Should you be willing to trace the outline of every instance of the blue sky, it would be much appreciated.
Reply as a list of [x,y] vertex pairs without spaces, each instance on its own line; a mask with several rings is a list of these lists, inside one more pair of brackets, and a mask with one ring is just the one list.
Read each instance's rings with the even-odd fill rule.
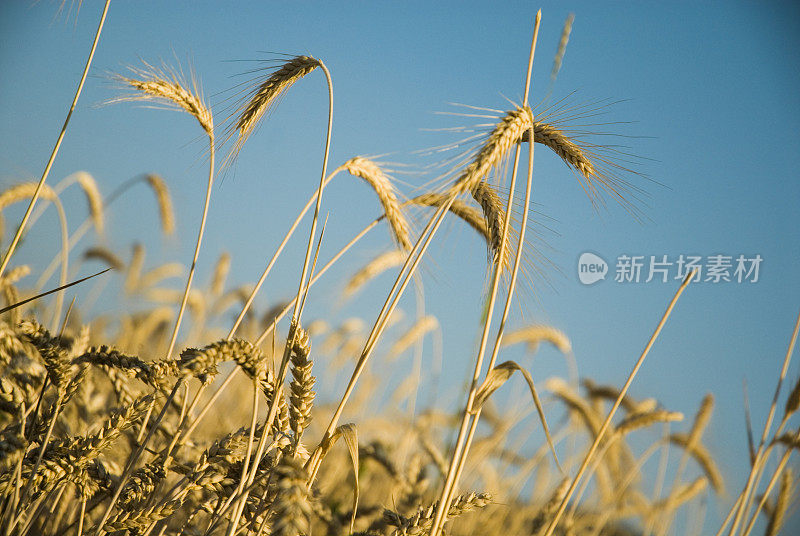
[[[606,107],[596,130],[624,134],[620,139],[639,159],[635,168],[651,178],[626,177],[647,191],[646,222],[638,223],[616,204],[595,212],[564,163],[541,147],[536,151],[534,199],[550,228],[548,257],[562,270],[524,299],[525,322],[550,323],[570,335],[581,373],[604,383],[622,384],[677,286],[677,281],[621,284],[608,279],[588,287],[578,282],[576,265],[579,254],[591,250],[613,265],[619,255],[759,255],[763,258],[758,283],[701,283],[688,289],[632,387],[634,396],[656,396],[666,407],[692,415],[705,392],[714,392],[718,403],[708,439],[735,491],[747,460],[741,386],[747,380],[756,428],[761,428],[800,304],[798,208],[800,197],[800,102],[797,97],[800,6],[794,3],[574,2],[386,2],[306,3],[113,1],[87,85],[51,175],[51,183],[79,169],[91,172],[106,193],[135,174],[156,171],[169,181],[178,213],[178,239],[166,242],[157,237],[156,213],[146,192],[134,192],[114,209],[108,234],[124,257],[133,239],[146,243],[150,261],[189,261],[205,185],[204,141],[194,121],[182,114],[147,109],[128,103],[99,106],[119,93],[106,75],[146,61],[192,64],[221,125],[231,87],[245,79],[234,75],[254,67],[271,53],[310,54],[323,59],[333,74],[335,106],[331,165],[357,155],[389,154],[382,160],[418,164],[413,151],[450,142],[458,137],[429,129],[473,125],[477,119],[435,114],[441,111],[462,111],[450,102],[503,109],[520,100],[534,13],[541,6],[543,16],[534,72],[532,103],[546,95],[551,67],[565,15],[575,12],[575,24],[553,95],[578,105],[604,100],[622,102]],[[317,72],[295,86],[243,150],[235,170],[215,188],[205,250],[200,259],[202,280],[221,249],[233,253],[233,281],[254,281],[283,232],[318,181],[327,107],[324,79]],[[102,3],[85,0],[78,17],[57,16],[57,2],[13,2],[0,5],[0,180],[4,186],[39,176],[57,135],[87,54]],[[484,246],[467,230],[451,223],[437,243],[424,271],[429,312],[440,317],[445,345],[445,374],[458,378],[468,375],[486,278]],[[324,195],[330,219],[322,256],[329,255],[377,215],[377,204],[368,189],[354,180],[341,179]],[[336,294],[354,268],[388,245],[386,229],[374,232],[317,297],[322,302]],[[293,247],[265,289],[266,298],[284,298],[296,284],[300,250]],[[54,221],[44,218],[19,256],[39,264],[51,255]],[[373,318],[391,281],[384,276],[343,313]],[[540,378],[566,371],[557,354],[545,352],[532,364],[529,357],[512,353]],[[78,213],[84,208],[77,194],[67,209]],[[401,175],[408,184],[420,184],[422,177]],[[793,383],[800,373],[796,362],[788,375]],[[325,315],[329,310],[312,307],[309,314]]]

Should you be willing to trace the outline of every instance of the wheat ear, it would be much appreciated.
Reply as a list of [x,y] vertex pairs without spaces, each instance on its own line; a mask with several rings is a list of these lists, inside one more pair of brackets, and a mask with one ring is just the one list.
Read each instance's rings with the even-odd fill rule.
[[180,71],[166,66],[156,67],[145,62],[143,68],[130,68],[136,78],[119,75],[114,76],[117,80],[137,91],[135,93],[113,99],[113,101],[142,100],[153,100],[184,111],[195,117],[206,133],[212,138],[214,129],[212,114],[203,101],[202,95],[198,89],[196,81],[192,79],[192,89],[187,89],[187,84]]
[[[597,174],[593,163],[587,156],[581,147],[573,141],[561,130],[550,124],[543,122],[535,122],[533,127],[534,133],[534,142],[545,145],[558,155],[567,165],[575,169],[584,177],[589,180]],[[529,138],[527,131],[520,136],[520,141],[527,142]]]
[[570,13],[566,19],[562,31],[557,51],[554,59],[550,77],[550,82],[551,86],[555,81],[560,70],[563,60],[575,17],[574,13]]
[[162,230],[165,235],[170,235],[174,234],[175,226],[175,220],[171,197],[165,181],[159,175],[153,174],[148,174],[145,179],[147,183],[154,192],[158,206],[159,214]]
[[[461,219],[482,236],[490,247],[492,238],[488,230],[486,221],[482,212],[474,207],[460,200],[454,200],[448,210]],[[446,203],[448,196],[442,194],[430,192],[418,196],[413,198],[406,203],[432,207],[438,207]]]
[[376,163],[363,157],[356,157],[345,162],[344,167],[351,174],[365,180],[376,192],[393,232],[394,237],[399,246],[408,252],[412,247],[409,235],[409,225],[403,213],[394,188],[389,178]]
[[307,331],[299,327],[291,357],[293,379],[290,385],[290,401],[289,414],[291,427],[295,434],[295,450],[299,444],[303,431],[311,423],[311,412],[315,396],[313,389],[316,379],[312,374],[313,361],[309,359],[311,347],[311,341]]
[[481,207],[483,212],[490,240],[490,248],[492,252],[492,260],[493,264],[499,262],[499,257],[502,250],[504,258],[502,264],[502,269],[508,268],[510,251],[507,243],[502,248],[501,246],[505,237],[509,234],[504,232],[504,225],[506,212],[502,201],[492,185],[482,179],[471,191],[472,196]]
[[404,261],[406,257],[405,253],[399,250],[392,250],[379,255],[354,274],[348,282],[344,290],[345,297],[351,297],[365,284],[385,271],[393,267],[401,265]]
[[237,155],[267,110],[273,105],[277,98],[297,81],[311,72],[321,64],[318,60],[309,56],[296,56],[287,62],[249,92],[236,111],[236,121],[228,128],[226,139],[236,136],[229,160]]
[[526,131],[530,129],[533,124],[532,112],[528,106],[524,105],[508,112],[494,128],[474,158],[460,174],[457,179],[454,187],[456,192],[472,191],[480,181],[484,180],[494,168],[501,164],[511,147],[516,146],[518,142]]
[[524,342],[528,344],[528,351],[535,352],[541,342],[548,342],[558,349],[562,354],[569,354],[572,350],[570,340],[564,332],[550,326],[542,325],[532,325],[509,333],[504,337],[503,346],[508,346]]

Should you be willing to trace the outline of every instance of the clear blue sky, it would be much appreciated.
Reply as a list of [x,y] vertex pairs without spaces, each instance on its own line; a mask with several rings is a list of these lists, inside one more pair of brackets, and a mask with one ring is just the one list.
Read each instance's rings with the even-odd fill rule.
[[[635,396],[654,396],[669,408],[692,415],[705,392],[714,392],[718,403],[708,441],[737,492],[747,458],[741,386],[747,379],[756,427],[763,422],[800,303],[798,218],[800,214],[800,115],[798,62],[800,7],[794,2],[714,2],[701,6],[686,2],[599,3],[595,2],[306,2],[300,3],[115,1],[112,6],[87,85],[50,178],[52,183],[76,170],[90,171],[106,193],[136,173],[157,172],[169,180],[178,212],[178,240],[163,242],[156,235],[156,213],[146,193],[136,192],[114,208],[109,235],[123,255],[135,238],[146,243],[150,261],[189,261],[205,185],[204,139],[193,121],[182,114],[152,110],[128,103],[96,106],[119,93],[104,75],[146,61],[191,59],[219,124],[226,115],[225,91],[243,79],[233,76],[257,64],[229,61],[264,59],[272,53],[311,54],[324,60],[334,76],[335,98],[332,166],[356,155],[391,154],[385,160],[415,163],[412,151],[453,141],[453,135],[422,130],[475,123],[472,118],[435,115],[436,111],[458,111],[449,102],[504,109],[521,95],[533,18],[537,7],[544,11],[534,73],[533,103],[544,97],[563,21],[570,11],[577,17],[553,95],[578,104],[604,99],[625,101],[607,108],[602,122],[626,122],[596,129],[629,135],[621,141],[642,159],[637,167],[656,182],[630,177],[648,192],[645,224],[637,223],[617,205],[595,212],[566,167],[544,148],[536,151],[535,200],[557,234],[548,235],[550,259],[562,269],[525,301],[526,321],[553,324],[571,336],[581,373],[604,383],[622,383],[678,284],[618,284],[609,279],[588,287],[579,283],[575,266],[580,253],[591,250],[613,264],[618,255],[759,255],[763,258],[758,283],[702,283],[688,289],[631,390]],[[283,232],[318,180],[327,106],[323,77],[316,73],[293,88],[241,154],[236,170],[215,189],[201,276],[223,248],[233,253],[233,280],[255,280]],[[85,0],[78,17],[57,16],[57,2],[9,2],[0,5],[0,179],[3,185],[39,177],[54,142],[84,63],[102,3]],[[438,243],[425,273],[429,312],[438,315],[443,328],[446,375],[464,378],[471,361],[485,282],[484,246],[455,223]],[[345,178],[325,193],[330,220],[322,255],[329,255],[377,214],[377,204],[364,185]],[[296,283],[300,252],[295,248],[266,287],[267,298],[285,298]],[[374,233],[319,297],[339,291],[351,270],[386,245],[386,229]],[[390,281],[382,277],[349,313],[372,318]],[[536,379],[566,371],[556,354],[543,353],[533,368]],[[38,262],[31,239],[20,256]],[[82,200],[75,196],[70,210],[83,211]],[[792,383],[800,372],[795,362],[788,376]],[[50,244],[47,231],[39,232],[40,244]],[[508,355],[531,366],[530,357]]]

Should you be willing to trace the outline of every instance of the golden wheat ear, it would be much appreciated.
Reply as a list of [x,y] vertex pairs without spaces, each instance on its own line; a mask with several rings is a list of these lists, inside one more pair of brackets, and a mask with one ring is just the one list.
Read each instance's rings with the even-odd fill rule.
[[347,161],[343,166],[351,175],[362,178],[373,188],[379,199],[391,227],[394,239],[403,250],[410,251],[413,245],[410,238],[409,224],[398,201],[396,191],[389,176],[373,161],[363,157],[356,157]]
[[135,89],[134,93],[115,98],[108,102],[150,100],[162,103],[168,107],[183,110],[195,117],[209,137],[213,139],[213,118],[209,108],[205,105],[198,83],[192,75],[191,84],[187,82],[181,70],[169,67],[164,64],[160,68],[143,61],[144,66],[140,68],[129,68],[133,76],[113,75],[114,79],[126,86]]
[[245,90],[245,95],[229,118],[230,122],[223,138],[224,143],[235,137],[233,146],[225,164],[227,166],[235,159],[246,141],[254,131],[264,115],[274,104],[278,98],[282,94],[296,82],[320,66],[319,60],[309,56],[300,55],[289,60],[252,88]]
[[478,151],[473,159],[459,175],[454,186],[455,190],[459,193],[473,190],[476,186],[490,174],[493,169],[501,165],[510,150],[533,125],[533,116],[530,108],[526,106],[509,111],[495,126]]

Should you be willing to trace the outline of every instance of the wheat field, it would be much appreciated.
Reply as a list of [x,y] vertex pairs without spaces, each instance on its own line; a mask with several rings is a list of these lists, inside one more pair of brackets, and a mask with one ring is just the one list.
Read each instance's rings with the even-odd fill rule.
[[[192,124],[198,156],[192,173],[203,178],[187,186],[203,193],[201,206],[183,207],[180,188],[159,174],[125,170],[130,179],[113,189],[83,170],[60,178],[50,171],[66,149],[84,85],[95,83],[92,61],[115,17],[113,4],[81,4],[79,17],[98,17],[92,44],[65,120],[39,178],[10,185],[1,191],[2,238],[0,342],[0,530],[7,535],[203,535],[422,534],[651,535],[709,533],[705,510],[719,510],[712,534],[791,534],[797,499],[793,454],[799,447],[800,383],[791,369],[800,316],[786,337],[787,351],[772,374],[775,393],[751,393],[770,408],[765,418],[747,416],[750,438],[729,437],[748,452],[742,485],[730,478],[708,438],[714,417],[716,393],[695,393],[700,403],[689,413],[669,409],[656,397],[638,396],[631,387],[673,313],[694,290],[693,273],[671,286],[644,337],[644,350],[619,366],[624,378],[616,385],[582,375],[570,332],[519,314],[519,302],[554,269],[537,245],[536,203],[540,160],[558,163],[558,180],[571,185],[562,196],[582,196],[587,215],[617,208],[631,225],[647,212],[639,197],[646,179],[611,142],[590,141],[577,130],[593,110],[562,101],[538,103],[537,71],[555,81],[566,68],[575,15],[556,22],[545,10],[519,18],[531,41],[512,44],[528,53],[516,80],[495,80],[498,91],[522,90],[518,99],[467,108],[482,124],[423,179],[387,157],[353,154],[337,161],[336,71],[313,54],[274,54],[217,102],[206,94],[202,70],[179,61],[145,60],[103,76],[114,93],[102,106],[171,108]],[[232,265],[253,248],[251,229],[217,244],[212,202],[223,188],[236,188],[246,159],[269,159],[269,149],[258,149],[259,129],[273,122],[284,98],[310,84],[323,87],[325,117],[315,118],[314,145],[297,156],[316,165],[314,176],[293,178],[268,192],[274,199],[296,189],[311,195],[291,209],[295,218],[263,224],[278,246],[266,253],[260,272],[243,284],[231,277]],[[479,330],[454,335],[474,340],[470,355],[460,357],[464,386],[442,377],[442,360],[449,360],[447,323],[428,310],[430,258],[453,227],[481,244],[487,254],[458,261],[484,271]],[[107,225],[134,190],[144,192],[153,221],[127,222],[126,229],[155,225],[164,241],[174,234],[181,214],[194,213],[191,255],[179,262],[160,260],[150,245],[121,243]],[[370,191],[371,204],[340,204],[331,191],[348,182]],[[569,373],[544,377],[534,360],[547,350],[569,364]],[[344,239],[330,229],[338,218],[363,219],[365,227]],[[554,58],[543,53],[539,35],[546,25],[558,29]],[[343,307],[362,300],[376,305],[374,316],[346,316]],[[322,292],[329,270],[345,274],[338,292]],[[116,294],[99,314],[92,306],[104,292]],[[66,201],[79,191],[86,207]],[[140,110],[170,123],[170,114]],[[288,281],[277,295],[271,283]],[[103,268],[95,275],[83,265]]]

